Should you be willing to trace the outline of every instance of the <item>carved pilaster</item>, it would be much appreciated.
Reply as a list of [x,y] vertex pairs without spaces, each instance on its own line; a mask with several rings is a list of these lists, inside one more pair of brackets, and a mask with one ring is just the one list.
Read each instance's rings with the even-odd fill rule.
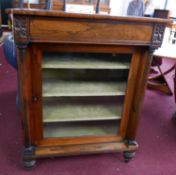
[[155,24],[155,26],[153,32],[152,40],[151,51],[153,51],[161,46],[163,40],[165,29],[165,25],[163,24]]
[[[22,115],[22,123],[21,121],[23,132],[23,140],[25,147],[29,147],[31,146],[31,142],[30,138],[28,122],[27,118],[27,114],[25,112],[27,107],[27,103],[25,99],[24,98],[24,91],[23,89],[24,85],[23,80],[24,82],[25,77],[24,75],[25,69],[23,65],[25,63],[26,53],[27,48],[28,44],[26,43],[22,43],[18,42],[17,44],[16,42],[17,51],[18,61],[19,65],[18,70],[18,76],[20,81],[18,82],[19,84],[20,100],[20,107]],[[21,81],[22,83],[19,82]],[[22,84],[23,83],[23,86]]]
[[21,45],[25,44],[23,45],[25,45],[29,43],[29,19],[27,17],[23,16],[15,16],[14,19],[14,31],[15,41],[18,45],[18,43]]

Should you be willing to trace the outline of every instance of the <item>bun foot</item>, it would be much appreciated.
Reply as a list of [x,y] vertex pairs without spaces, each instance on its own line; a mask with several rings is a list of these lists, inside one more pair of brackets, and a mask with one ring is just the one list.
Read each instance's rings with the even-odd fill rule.
[[34,156],[34,152],[35,148],[32,146],[28,147],[25,147],[23,153],[23,166],[26,170],[30,170],[35,166],[36,162],[36,160]]
[[[135,156],[136,152],[134,151],[124,151],[123,153],[124,161],[127,163]],[[134,147],[138,148],[138,143],[134,140],[127,139],[126,141],[125,141],[128,146],[136,146]]]
[[23,167],[27,170],[31,170],[36,164],[36,160],[23,160]]
[[123,153],[124,160],[127,164],[135,155],[135,152],[131,152],[125,151]]

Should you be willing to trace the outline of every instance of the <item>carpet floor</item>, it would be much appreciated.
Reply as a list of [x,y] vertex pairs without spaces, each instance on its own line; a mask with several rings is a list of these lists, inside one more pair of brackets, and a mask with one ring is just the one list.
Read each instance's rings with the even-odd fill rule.
[[[22,140],[21,125],[19,113],[17,112],[15,103],[16,97],[16,72],[6,61],[3,54],[2,48],[0,48],[0,175],[44,175],[44,174],[49,175],[176,175],[176,123],[172,119],[172,115],[176,110],[176,106],[173,96],[168,96],[155,91],[146,90],[144,101],[140,114],[141,118],[136,139],[138,142],[140,147],[135,156],[129,163],[124,163],[121,153],[79,156],[60,158],[55,158],[39,159],[37,162],[37,166],[31,171],[27,171],[22,168],[21,160]],[[173,88],[173,72],[167,75],[169,83]],[[165,68],[173,64],[173,60],[165,60]]]

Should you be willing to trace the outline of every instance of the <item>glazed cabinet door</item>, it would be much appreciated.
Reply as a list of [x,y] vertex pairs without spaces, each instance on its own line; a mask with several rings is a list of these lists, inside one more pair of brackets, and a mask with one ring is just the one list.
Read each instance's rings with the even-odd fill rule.
[[[66,49],[65,52],[61,45],[60,51],[47,49],[45,50],[38,49],[34,55],[38,58],[33,58],[33,69],[35,73],[35,77],[38,81],[33,82],[33,86],[34,94],[38,94],[39,98],[42,102],[34,104],[36,111],[36,117],[33,117],[34,133],[34,137],[35,143],[47,144],[49,140],[57,140],[58,144],[62,140],[68,140],[66,141],[76,140],[80,143],[85,142],[86,138],[96,142],[119,141],[123,139],[126,131],[132,100],[132,91],[134,90],[136,70],[130,69],[136,63],[132,49],[129,53],[118,53],[118,51],[111,50],[103,51],[103,53],[95,51],[93,48],[88,51],[85,50],[76,52],[72,49]],[[129,73],[131,78],[129,81]],[[37,131],[38,136],[35,135]]]

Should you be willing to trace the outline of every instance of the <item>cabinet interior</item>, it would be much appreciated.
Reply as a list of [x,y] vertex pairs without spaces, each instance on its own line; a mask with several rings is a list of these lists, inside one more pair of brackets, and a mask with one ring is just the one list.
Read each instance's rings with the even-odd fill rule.
[[76,53],[72,52],[66,53],[55,53],[43,52],[42,65],[42,79],[43,113],[43,132],[44,138],[61,137],[95,136],[118,135],[120,123],[122,118],[122,114],[125,94],[126,94],[128,76],[131,59],[131,54],[97,53]]

